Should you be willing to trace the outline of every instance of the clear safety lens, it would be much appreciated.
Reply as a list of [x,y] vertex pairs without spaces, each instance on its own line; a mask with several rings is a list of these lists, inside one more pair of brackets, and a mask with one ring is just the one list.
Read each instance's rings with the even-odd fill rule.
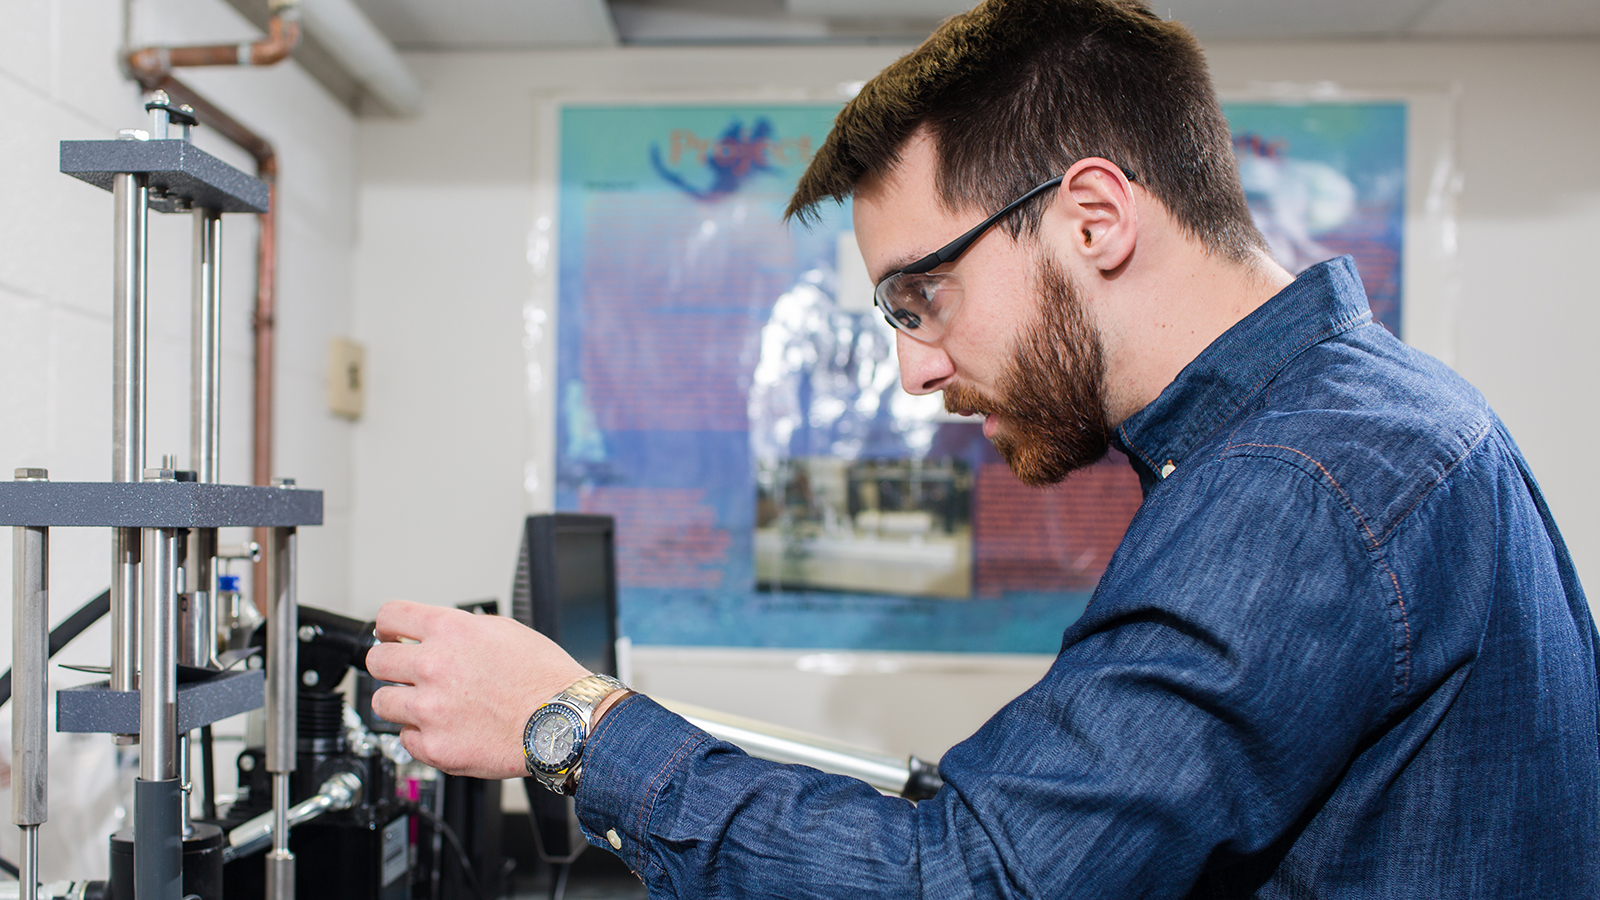
[[962,285],[955,273],[915,274],[901,272],[888,277],[878,285],[875,291],[876,303],[892,326],[921,341],[932,342],[941,336],[946,324],[951,318],[962,296]]

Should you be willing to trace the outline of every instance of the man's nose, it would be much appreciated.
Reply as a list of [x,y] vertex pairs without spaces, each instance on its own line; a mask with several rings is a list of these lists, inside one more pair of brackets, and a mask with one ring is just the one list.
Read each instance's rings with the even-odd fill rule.
[[942,390],[954,373],[953,363],[942,347],[921,342],[902,332],[896,331],[897,351],[903,389],[909,394],[922,395]]

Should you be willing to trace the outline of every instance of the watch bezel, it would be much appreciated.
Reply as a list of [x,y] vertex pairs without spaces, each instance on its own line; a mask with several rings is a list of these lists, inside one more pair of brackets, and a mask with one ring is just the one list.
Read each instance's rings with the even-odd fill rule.
[[[529,768],[533,773],[551,776],[559,776],[568,773],[581,757],[587,734],[587,725],[581,712],[563,701],[552,701],[540,707],[529,720],[524,730],[523,743],[524,754]],[[540,757],[533,743],[533,736],[539,725],[551,716],[559,716],[568,720],[574,728],[574,737],[571,750],[558,762],[546,763]]]

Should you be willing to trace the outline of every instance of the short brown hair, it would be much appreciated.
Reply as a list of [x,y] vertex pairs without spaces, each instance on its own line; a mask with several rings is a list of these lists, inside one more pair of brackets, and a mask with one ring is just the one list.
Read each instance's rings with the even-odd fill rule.
[[[1083,158],[1097,155],[1117,163],[1165,205],[1179,224],[1212,253],[1240,261],[1266,245],[1254,224],[1239,180],[1229,128],[1214,93],[1200,46],[1184,25],[1160,20],[1141,0],[987,0],[973,10],[946,20],[925,43],[875,77],[841,110],[828,137],[801,178],[786,215],[807,221],[824,198],[843,202],[863,180],[883,174],[898,163],[901,146],[922,126],[934,139],[937,162],[936,189],[947,208],[995,210]],[[1036,230],[1041,214],[1037,205],[1007,224],[1015,234]]]

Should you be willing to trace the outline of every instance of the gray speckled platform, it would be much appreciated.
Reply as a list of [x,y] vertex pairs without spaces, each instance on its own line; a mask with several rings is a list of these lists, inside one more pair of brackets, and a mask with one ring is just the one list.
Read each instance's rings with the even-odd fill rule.
[[269,204],[269,190],[265,183],[181,139],[144,140],[62,141],[60,147],[60,171],[107,190],[112,190],[113,176],[118,173],[149,174],[150,208],[160,212],[174,212],[201,206],[228,212],[265,213]]
[[[178,684],[178,732],[183,733],[261,707],[264,702],[264,673],[261,669],[223,673],[209,680]],[[138,691],[112,691],[107,681],[57,691],[57,732],[77,733],[138,734],[140,721],[140,700]]]
[[297,527],[323,524],[323,492],[293,488],[207,484],[191,482],[0,482],[0,526],[65,527]]

